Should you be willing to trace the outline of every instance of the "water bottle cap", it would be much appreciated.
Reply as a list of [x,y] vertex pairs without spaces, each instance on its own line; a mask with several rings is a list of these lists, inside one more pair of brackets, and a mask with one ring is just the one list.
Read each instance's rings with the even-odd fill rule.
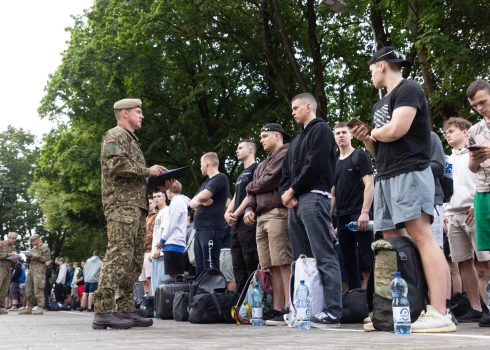
[[304,286],[305,282],[304,280],[300,280],[300,284],[303,284]]
[[394,277],[396,278],[400,278],[401,277],[401,273],[399,272],[395,272]]

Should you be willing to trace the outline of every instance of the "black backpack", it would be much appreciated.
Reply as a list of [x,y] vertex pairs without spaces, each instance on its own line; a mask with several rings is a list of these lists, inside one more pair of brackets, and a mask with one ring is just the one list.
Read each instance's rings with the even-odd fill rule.
[[378,330],[390,332],[394,330],[392,308],[391,281],[394,277],[394,273],[398,271],[405,280],[408,286],[408,297],[411,317],[411,321],[415,322],[426,307],[428,300],[428,289],[422,266],[420,255],[415,245],[408,236],[379,240],[372,244],[375,255],[367,290],[367,298],[369,310],[373,311],[371,319],[374,327]]
[[146,297],[142,298],[140,305],[139,303],[139,308],[137,312],[141,317],[148,318],[153,318],[154,314],[154,297],[152,296],[144,296]]
[[205,293],[224,293],[226,290],[226,280],[222,272],[215,268],[207,268],[202,271],[194,280],[190,287],[189,296],[189,302],[193,300],[194,296]]
[[366,289],[359,288],[346,291],[342,293],[342,309],[343,307],[342,316],[339,322],[349,324],[358,323],[362,324],[364,320],[368,315],[368,311],[367,296]]

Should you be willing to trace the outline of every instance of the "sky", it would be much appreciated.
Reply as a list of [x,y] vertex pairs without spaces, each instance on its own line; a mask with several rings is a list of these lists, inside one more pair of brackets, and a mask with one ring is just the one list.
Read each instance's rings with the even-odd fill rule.
[[0,132],[5,131],[9,125],[29,131],[41,139],[42,135],[50,131],[53,126],[47,119],[41,119],[37,112],[41,100],[44,95],[44,90],[50,74],[53,74],[61,63],[61,53],[66,49],[69,38],[69,33],[65,32],[65,28],[73,26],[74,20],[69,16],[83,14],[83,10],[91,7],[93,0],[29,0],[17,1],[3,1],[0,16],[0,29],[2,46],[0,60],[0,96],[4,104],[3,113],[0,117]]

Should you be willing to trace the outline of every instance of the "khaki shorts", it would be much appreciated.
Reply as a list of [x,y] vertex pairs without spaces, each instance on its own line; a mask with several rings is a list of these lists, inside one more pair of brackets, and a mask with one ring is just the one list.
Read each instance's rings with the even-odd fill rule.
[[232,259],[231,250],[232,249],[226,249],[226,248],[220,251],[220,270],[223,274],[227,283],[234,282],[235,282]]
[[454,215],[448,216],[448,235],[451,254],[451,258],[453,262],[460,262],[475,258],[474,257],[474,253],[476,252],[477,260],[480,261],[490,261],[490,252],[486,251],[476,251],[476,238],[475,226],[469,226],[465,224],[466,214],[456,214]]
[[288,229],[288,208],[274,208],[258,217],[257,220],[256,239],[260,265],[264,269],[274,266],[288,265],[292,263],[292,253]]

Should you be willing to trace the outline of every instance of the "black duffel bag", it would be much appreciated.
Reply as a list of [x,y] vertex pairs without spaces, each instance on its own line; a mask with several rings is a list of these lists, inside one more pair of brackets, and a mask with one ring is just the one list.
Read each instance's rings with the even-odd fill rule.
[[366,289],[359,288],[355,289],[349,290],[342,293],[342,308],[343,306],[342,316],[340,320],[341,323],[363,323],[364,319],[368,316],[368,312],[367,295]]
[[201,324],[208,323],[229,323],[231,324],[236,323],[231,314],[232,307],[236,305],[239,295],[233,292],[226,292],[224,293],[203,293],[194,296],[190,305],[189,320],[192,323],[197,323]]
[[152,296],[145,296],[142,300],[140,304],[140,306],[137,312],[141,317],[148,318],[153,318],[154,316],[154,297]]
[[189,300],[189,292],[185,292],[181,291],[180,292],[176,292],[174,295],[173,306],[173,316],[175,321],[188,321],[189,317],[189,306],[188,308]]

